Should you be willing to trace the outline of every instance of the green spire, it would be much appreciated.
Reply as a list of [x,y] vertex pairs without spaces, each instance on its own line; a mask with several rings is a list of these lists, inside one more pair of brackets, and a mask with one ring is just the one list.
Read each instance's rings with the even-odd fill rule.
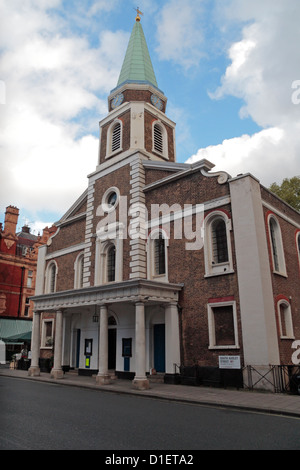
[[150,84],[156,87],[158,87],[149,52],[139,17],[137,17],[129,42],[127,50],[117,85],[118,87],[126,83]]

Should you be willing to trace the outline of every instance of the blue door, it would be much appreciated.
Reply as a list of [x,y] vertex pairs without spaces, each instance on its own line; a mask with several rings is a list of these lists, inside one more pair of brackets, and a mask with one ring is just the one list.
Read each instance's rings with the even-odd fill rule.
[[154,326],[154,368],[155,368],[157,372],[165,372],[165,324],[157,324],[155,325]]
[[81,330],[79,329],[77,329],[76,346],[76,368],[79,368],[80,354],[80,346],[81,334]]

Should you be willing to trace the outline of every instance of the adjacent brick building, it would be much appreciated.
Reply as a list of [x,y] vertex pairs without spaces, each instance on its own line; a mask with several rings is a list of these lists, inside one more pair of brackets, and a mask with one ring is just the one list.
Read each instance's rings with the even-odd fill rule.
[[25,224],[19,233],[17,227],[19,215],[19,209],[13,206],[6,207],[4,226],[0,223],[0,338],[6,341],[8,357],[25,341],[30,342],[31,336],[33,309],[33,302],[29,299],[35,294],[36,269],[37,265],[38,247],[46,243],[48,238],[53,230],[46,228],[43,232],[42,236],[36,236],[30,232],[30,228]]
[[205,159],[191,165],[176,163],[175,124],[166,114],[167,98],[158,87],[140,22],[137,16],[117,86],[108,97],[108,114],[100,123],[99,154],[97,167],[89,177],[88,188],[57,224],[57,231],[39,251],[36,289],[31,374],[39,374],[40,359],[50,358],[54,351],[53,377],[63,377],[63,373],[73,367],[83,374],[97,374],[97,384],[109,383],[112,369],[118,377],[133,378],[133,387],[148,388],[149,375],[158,372],[164,375],[165,381],[176,381],[179,370],[196,368],[203,379],[232,358],[241,373],[244,366],[253,366],[259,374],[266,374],[271,365],[292,364],[293,342],[300,338],[300,297],[299,293],[300,241],[300,214],[262,186],[254,176],[246,173],[233,178],[225,172],[212,172],[214,165]]

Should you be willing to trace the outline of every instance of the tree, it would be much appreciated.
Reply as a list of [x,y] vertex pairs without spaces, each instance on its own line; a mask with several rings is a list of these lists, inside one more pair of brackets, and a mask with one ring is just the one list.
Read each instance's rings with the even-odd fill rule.
[[291,206],[300,212],[300,176],[296,176],[289,179],[287,178],[284,179],[281,185],[279,185],[276,183],[272,183],[269,189],[272,192],[289,204]]

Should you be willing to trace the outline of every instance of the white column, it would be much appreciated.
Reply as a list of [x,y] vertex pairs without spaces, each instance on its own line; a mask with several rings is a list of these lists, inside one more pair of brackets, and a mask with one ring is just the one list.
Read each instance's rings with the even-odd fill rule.
[[250,175],[244,175],[233,179],[230,183],[230,189],[232,209],[239,290],[240,310],[242,328],[244,359],[245,365],[262,366],[267,370],[270,364],[275,365],[280,363],[276,322],[276,316],[274,308],[274,301],[264,216],[259,182]]
[[99,343],[99,359],[98,361],[99,365],[99,369],[98,374],[96,378],[96,383],[100,385],[106,385],[110,383],[110,377],[108,373],[108,313],[106,305],[101,305],[100,310],[100,320]]
[[35,310],[33,317],[33,324],[32,337],[31,352],[32,356],[31,361],[31,366],[28,371],[28,375],[31,376],[39,376],[40,374],[39,362],[40,342],[40,321],[41,313],[36,311]]
[[51,371],[51,377],[57,379],[62,379],[64,374],[62,368],[62,351],[63,329],[63,314],[61,310],[56,312],[55,338],[54,351],[54,362],[53,367]]
[[136,320],[135,327],[135,357],[136,371],[134,379],[132,383],[134,388],[140,390],[149,389],[149,382],[146,376],[146,351],[145,318],[145,310],[143,302],[137,302],[135,306],[135,314]]
[[174,364],[180,365],[180,348],[179,327],[179,323],[177,303],[176,302],[168,304],[165,308],[165,325],[166,331],[165,335],[166,345],[166,374],[175,374],[175,368]]

